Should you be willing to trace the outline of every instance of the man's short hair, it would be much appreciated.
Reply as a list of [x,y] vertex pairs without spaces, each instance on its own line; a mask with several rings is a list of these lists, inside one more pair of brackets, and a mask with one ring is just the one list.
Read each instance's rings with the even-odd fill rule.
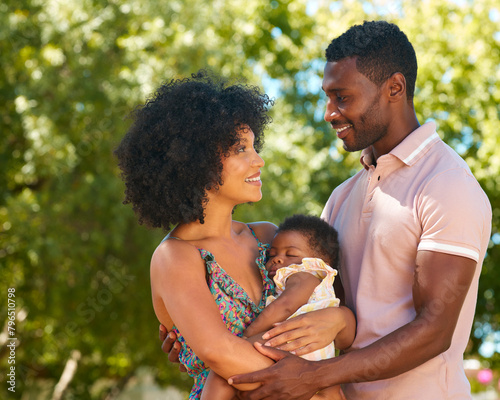
[[357,57],[356,64],[358,71],[374,83],[379,86],[394,74],[398,72],[403,74],[406,80],[407,100],[413,99],[417,74],[417,61],[414,49],[407,37],[396,25],[383,21],[364,21],[363,25],[354,25],[341,35],[333,40],[326,50],[326,58],[328,62],[338,61],[350,57]]

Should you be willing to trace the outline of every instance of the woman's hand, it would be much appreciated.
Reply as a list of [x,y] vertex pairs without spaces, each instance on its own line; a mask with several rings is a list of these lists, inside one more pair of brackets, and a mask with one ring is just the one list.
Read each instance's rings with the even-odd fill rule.
[[174,332],[172,331],[169,333],[164,325],[160,324],[159,331],[159,338],[162,343],[161,347],[162,351],[168,354],[168,358],[170,362],[177,363],[179,364],[179,369],[182,373],[187,371],[184,365],[180,364],[179,357],[179,352],[181,347]]
[[346,348],[351,344],[354,338],[355,328],[355,321],[351,311],[345,307],[331,307],[325,309],[313,311],[293,318],[283,322],[275,324],[275,327],[267,332],[262,336],[266,341],[265,345],[277,348],[281,350],[288,351],[300,356],[325,347],[333,342],[341,332],[342,340],[336,345],[340,348]]

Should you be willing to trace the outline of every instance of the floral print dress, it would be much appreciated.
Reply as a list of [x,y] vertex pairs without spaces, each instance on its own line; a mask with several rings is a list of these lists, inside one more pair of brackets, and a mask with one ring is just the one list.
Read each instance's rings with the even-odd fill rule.
[[[273,282],[269,279],[265,268],[266,254],[269,245],[261,243],[251,228],[249,227],[258,244],[259,252],[256,262],[263,280],[263,292],[259,304],[255,304],[241,286],[231,278],[217,262],[212,254],[208,250],[198,249],[206,265],[208,286],[219,309],[221,317],[229,331],[235,335],[241,337],[243,332],[265,307],[267,296],[271,294],[274,288]],[[206,379],[210,370],[193,352],[175,325],[173,329],[176,334],[181,345],[179,360],[186,368],[189,375],[194,378],[194,384],[188,399],[200,399]]]

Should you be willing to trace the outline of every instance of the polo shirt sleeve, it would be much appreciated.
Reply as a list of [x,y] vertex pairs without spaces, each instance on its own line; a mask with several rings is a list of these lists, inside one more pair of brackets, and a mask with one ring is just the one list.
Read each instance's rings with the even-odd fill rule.
[[418,250],[424,250],[440,252],[470,258],[478,262],[481,258],[481,245],[489,225],[491,220],[491,208],[487,197],[474,177],[466,169],[458,168],[445,171],[435,176],[424,188],[420,195],[417,206],[422,230]]

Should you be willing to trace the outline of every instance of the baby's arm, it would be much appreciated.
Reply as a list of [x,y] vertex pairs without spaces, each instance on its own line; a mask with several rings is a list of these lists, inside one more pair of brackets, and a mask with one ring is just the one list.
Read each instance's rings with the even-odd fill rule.
[[341,279],[334,279],[334,287],[335,293],[337,297],[340,301],[339,312],[341,312],[343,317],[341,320],[343,321],[344,325],[338,332],[334,340],[335,348],[340,350],[344,350],[351,346],[355,338],[356,332],[356,320],[355,316],[351,310],[345,305],[345,293]]
[[289,317],[303,305],[307,303],[315,288],[321,283],[321,279],[307,272],[297,272],[287,278],[285,289],[279,297],[265,308],[261,313],[244,332],[244,336],[249,337],[268,330],[273,327],[274,323],[284,321]]
[[353,313],[350,309],[345,306],[339,306],[339,312],[342,312],[343,316],[344,327],[340,330],[335,338],[334,342],[336,348],[340,350],[344,350],[351,346],[354,340],[356,333],[356,321],[355,317]]

